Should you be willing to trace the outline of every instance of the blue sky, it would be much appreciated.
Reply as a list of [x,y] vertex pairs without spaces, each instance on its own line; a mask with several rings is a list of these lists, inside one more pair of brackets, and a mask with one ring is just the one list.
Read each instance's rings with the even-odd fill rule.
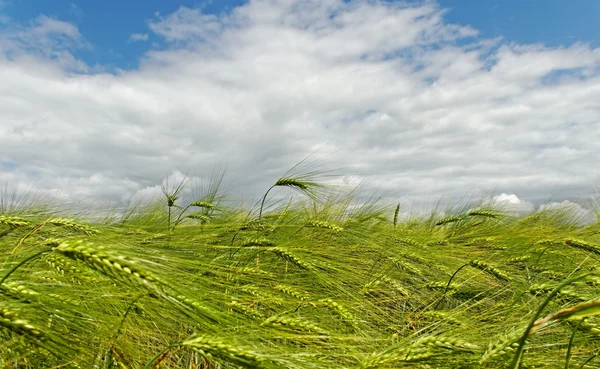
[[[173,13],[180,7],[196,8],[207,14],[217,14],[230,11],[234,7],[247,3],[243,0],[210,1],[172,0],[82,1],[58,0],[54,1],[25,0],[5,0],[6,4],[0,12],[15,21],[24,23],[42,14],[75,24],[92,47],[76,51],[76,55],[91,65],[129,69],[137,66],[139,58],[149,49],[163,47],[163,40],[148,32],[148,21],[157,19],[156,13],[165,14]],[[600,45],[600,29],[597,25],[600,12],[600,1],[592,0],[562,1],[564,0],[440,0],[436,2],[442,7],[450,10],[445,16],[447,22],[471,26],[481,32],[481,36],[489,38],[500,37],[507,41],[523,43],[542,43],[548,46],[565,46],[578,42],[585,42],[595,46]],[[130,35],[137,34],[148,34],[148,42],[130,42]]]
[[227,167],[232,179],[232,192],[246,198],[260,194],[288,169],[318,148],[334,157],[345,177],[336,184],[366,182],[409,209],[411,201],[487,197],[529,209],[544,202],[556,202],[590,195],[600,183],[597,149],[600,138],[600,45],[596,15],[600,13],[600,1],[438,0],[407,4],[391,1],[341,0],[270,0],[197,2],[164,0],[78,1],[0,0],[0,180],[22,186],[33,181],[51,196],[66,193],[85,198],[119,201],[158,194],[166,173],[176,177],[188,172],[200,180],[216,163]]

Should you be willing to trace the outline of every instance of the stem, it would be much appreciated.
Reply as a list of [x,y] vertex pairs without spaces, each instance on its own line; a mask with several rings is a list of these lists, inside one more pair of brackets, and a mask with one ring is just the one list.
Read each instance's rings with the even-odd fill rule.
[[579,366],[579,369],[581,369],[588,363],[596,357],[598,356],[598,353],[595,353],[590,357],[583,363]]
[[271,189],[272,189],[276,186],[274,185],[270,187],[265,194],[262,200],[260,209],[259,214],[259,220],[261,219],[263,208],[266,198]]
[[[156,367],[155,365],[152,365],[156,360],[164,358],[170,349],[181,346],[183,344],[180,342],[170,345],[169,345],[158,353],[151,359],[146,364],[143,369],[152,369]],[[160,362],[159,360],[156,364],[157,364],[161,363]]]
[[171,206],[169,206],[168,209],[168,230],[171,231],[170,222],[171,224]]
[[571,357],[571,352],[574,340],[575,335],[578,329],[585,319],[585,317],[583,317],[573,329],[568,346],[568,348],[566,356],[565,369],[569,369],[569,364]]
[[40,256],[46,253],[48,253],[52,251],[53,250],[45,250],[40,252],[39,252],[27,258],[18,264],[9,271],[0,281],[0,285],[15,271],[20,267],[31,260]]
[[519,366],[521,361],[525,343],[529,335],[530,330],[534,325],[538,317],[551,300],[553,298],[565,287],[573,283],[586,278],[591,275],[596,273],[594,272],[590,272],[567,280],[553,290],[542,303],[534,315],[531,319],[525,331],[519,341],[519,345],[516,351],[510,366],[509,369],[517,369]]
[[439,304],[442,300],[450,286],[451,283],[453,279],[458,273],[461,270],[467,266],[471,265],[468,263],[466,264],[465,264],[456,270],[449,280],[443,293],[439,301],[434,308],[434,310],[436,309]]
[[129,313],[136,302],[143,297],[148,295],[145,293],[144,293],[135,298],[129,305],[124,314],[117,331],[115,338],[120,334],[126,319]]

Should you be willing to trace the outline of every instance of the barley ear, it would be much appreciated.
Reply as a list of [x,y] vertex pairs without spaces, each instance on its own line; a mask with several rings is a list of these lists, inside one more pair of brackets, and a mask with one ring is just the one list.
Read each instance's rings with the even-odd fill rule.
[[398,221],[398,219],[400,207],[400,203],[399,202],[395,209],[394,213],[393,224],[394,229],[395,231]]

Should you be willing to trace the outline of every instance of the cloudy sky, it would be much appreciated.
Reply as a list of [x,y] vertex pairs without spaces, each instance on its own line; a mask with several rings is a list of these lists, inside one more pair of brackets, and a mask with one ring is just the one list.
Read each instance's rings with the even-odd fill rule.
[[600,1],[372,1],[312,0],[192,1],[141,0],[71,1],[0,0],[0,180],[17,186],[32,183],[50,193],[64,193],[96,199],[119,200],[155,191],[166,176],[187,172],[201,179],[214,165],[227,166],[226,180],[233,194],[258,196],[286,170],[317,149],[354,180],[362,178],[404,202],[443,197],[459,198],[468,193],[496,194],[506,201],[535,203],[571,199],[593,191],[600,182],[597,156],[600,146],[600,34],[596,25]]

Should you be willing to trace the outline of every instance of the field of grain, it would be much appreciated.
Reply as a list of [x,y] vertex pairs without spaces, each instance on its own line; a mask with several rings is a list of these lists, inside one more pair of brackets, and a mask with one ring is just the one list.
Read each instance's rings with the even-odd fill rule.
[[275,201],[266,194],[252,210],[226,205],[219,196],[218,183],[192,202],[184,203],[179,194],[186,183],[163,187],[164,197],[114,216],[92,219],[37,204],[0,208],[0,368],[357,368],[600,368],[600,319],[600,269],[600,223],[580,225],[568,211],[553,209],[517,217],[499,207],[472,203],[443,214],[434,210],[430,215],[399,220],[399,206],[376,202],[356,203],[352,191],[334,191],[309,177],[287,176],[280,178],[272,188],[291,196]]

